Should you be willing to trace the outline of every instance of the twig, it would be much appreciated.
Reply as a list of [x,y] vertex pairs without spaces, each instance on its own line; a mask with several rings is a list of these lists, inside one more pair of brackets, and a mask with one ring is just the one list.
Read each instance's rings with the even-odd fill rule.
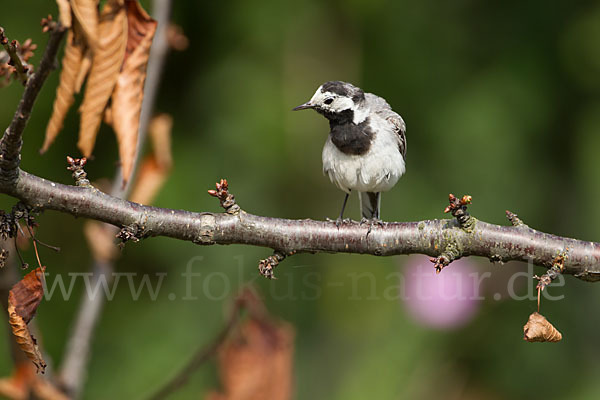
[[527,226],[522,220],[518,218],[518,215],[508,210],[506,210],[506,216],[513,226],[518,227],[527,227]]
[[87,178],[87,174],[84,168],[88,160],[84,156],[80,159],[67,156],[66,158],[69,165],[66,170],[72,171],[72,176],[75,181],[77,186],[86,187],[91,188],[92,186]]
[[239,214],[240,208],[236,203],[234,195],[228,191],[228,183],[226,179],[222,179],[216,183],[216,190],[208,190],[208,194],[219,199],[221,207],[228,213],[234,215]]
[[241,319],[241,311],[245,308],[252,317],[259,320],[263,320],[266,315],[263,305],[258,299],[252,289],[246,288],[242,292],[235,300],[233,309],[230,314],[224,326],[210,343],[200,348],[192,357],[185,366],[156,392],[148,400],[160,400],[165,398],[186,384],[192,374],[202,365],[207,361],[214,357],[225,341]]
[[123,248],[126,242],[132,241],[133,242],[139,242],[140,238],[138,236],[140,229],[136,223],[131,225],[125,226],[114,236],[119,240],[119,247]]
[[29,67],[24,65],[22,60],[18,53],[18,42],[15,40],[10,41],[5,35],[4,28],[0,27],[0,44],[2,44],[10,59],[9,65],[13,67],[19,79],[23,85],[26,85],[28,79]]
[[274,272],[274,268],[278,266],[280,262],[284,260],[288,256],[295,254],[295,251],[285,254],[279,251],[274,251],[273,255],[270,256],[265,259],[259,261],[258,269],[260,274],[268,279],[276,279]]
[[15,252],[17,255],[22,269],[27,269],[29,266],[29,264],[25,262],[19,250],[17,241],[17,237],[15,234],[14,239],[14,246]]
[[540,304],[541,292],[555,279],[564,271],[565,260],[568,258],[568,253],[569,249],[568,248],[561,252],[555,257],[553,261],[552,266],[548,271],[541,276],[534,275],[534,278],[539,281],[535,288],[538,290],[538,297],[537,301],[538,313],[540,310]]
[[546,287],[564,271],[565,265],[565,261],[568,257],[568,248],[563,252],[562,252],[555,257],[553,261],[550,269],[540,277],[534,276],[539,281],[536,288],[543,291]]
[[5,131],[0,142],[0,178],[3,184],[12,184],[17,178],[19,172],[20,156],[22,144],[22,136],[37,97],[43,84],[51,71],[54,69],[56,56],[61,41],[64,35],[65,31],[60,25],[55,23],[52,30],[50,28],[50,36],[39,67],[35,73],[28,79],[26,87],[18,107],[9,126]]
[[[460,227],[467,233],[472,234],[476,221],[467,211],[467,205],[472,203],[472,197],[468,195],[464,195],[461,199],[457,198],[453,194],[449,194],[449,205],[444,209],[444,213],[450,212],[456,219]],[[462,252],[459,243],[455,241],[452,237],[448,237],[448,239],[442,248],[443,252],[438,256],[429,259],[434,265],[437,274],[438,274],[453,261],[462,257]],[[496,262],[497,255],[489,259]]]
[[215,355],[239,320],[239,308],[236,307],[229,318],[226,323],[213,340],[206,346],[199,349],[178,374],[177,374],[154,394],[149,398],[153,400],[165,399],[167,396],[186,384],[190,377],[198,368]]
[[464,229],[468,231],[472,228],[476,221],[467,211],[467,205],[471,204],[472,200],[472,197],[468,195],[465,195],[460,199],[456,197],[452,194],[449,194],[449,205],[445,208],[444,213],[450,212],[457,220],[460,226]]

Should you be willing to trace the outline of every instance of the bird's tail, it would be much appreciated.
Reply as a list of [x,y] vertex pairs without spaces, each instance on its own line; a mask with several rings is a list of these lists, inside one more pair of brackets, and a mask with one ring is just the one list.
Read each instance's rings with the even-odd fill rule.
[[380,219],[380,193],[368,192],[360,192],[359,195],[362,217],[368,219]]

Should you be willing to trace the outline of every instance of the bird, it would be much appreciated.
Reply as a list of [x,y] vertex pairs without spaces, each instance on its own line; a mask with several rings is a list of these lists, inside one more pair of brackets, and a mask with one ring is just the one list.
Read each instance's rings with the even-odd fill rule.
[[319,86],[310,100],[294,108],[293,111],[313,109],[329,120],[330,132],[322,151],[323,173],[328,176],[332,183],[346,193],[340,214],[336,222],[338,227],[345,222],[343,215],[350,194],[353,190],[359,193],[362,222],[371,221],[369,232],[374,222],[381,224],[380,213],[381,193],[390,190],[405,172],[405,161],[407,145],[406,136],[406,124],[400,115],[393,111],[385,99],[374,94],[365,92],[353,84],[341,81],[329,81]]

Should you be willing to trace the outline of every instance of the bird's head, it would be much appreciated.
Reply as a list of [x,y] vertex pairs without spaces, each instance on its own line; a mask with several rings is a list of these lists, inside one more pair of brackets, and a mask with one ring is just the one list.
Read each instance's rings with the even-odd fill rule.
[[365,96],[363,90],[349,83],[338,81],[329,81],[320,86],[309,101],[293,109],[294,111],[306,109],[313,109],[331,120],[344,120],[348,119],[356,123],[362,122],[368,113],[368,108],[366,107]]

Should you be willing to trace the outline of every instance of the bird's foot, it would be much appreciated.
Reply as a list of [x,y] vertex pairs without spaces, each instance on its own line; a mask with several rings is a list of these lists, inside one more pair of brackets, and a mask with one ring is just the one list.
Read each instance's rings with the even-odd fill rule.
[[384,227],[387,223],[378,218],[373,218],[369,219],[363,217],[360,222],[361,226],[362,225],[368,224],[368,228],[367,235],[371,232],[374,225],[379,225],[377,226]]
[[342,225],[344,224],[348,224],[352,222],[350,218],[344,218],[346,219],[338,218],[335,220],[328,218],[326,218],[326,221],[330,222],[334,222],[338,228]]

